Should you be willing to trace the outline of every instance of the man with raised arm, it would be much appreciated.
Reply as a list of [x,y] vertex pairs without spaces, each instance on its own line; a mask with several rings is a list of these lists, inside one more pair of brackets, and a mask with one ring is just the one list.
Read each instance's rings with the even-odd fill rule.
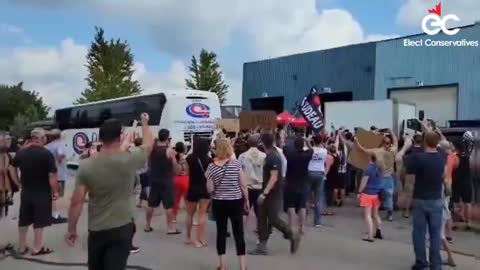
[[108,119],[100,126],[99,138],[103,145],[101,150],[96,156],[82,161],[77,175],[76,187],[72,196],[69,214],[69,224],[66,238],[67,244],[74,245],[78,237],[77,232],[77,224],[82,211],[84,200],[88,192],[89,196],[88,227],[89,232],[88,241],[88,260],[89,270],[111,269],[120,270],[126,269],[127,260],[131,249],[131,241],[134,233],[133,214],[133,204],[130,200],[137,170],[143,168],[153,147],[154,139],[152,131],[148,125],[150,115],[143,113],[141,117],[143,136],[142,146],[132,148],[126,151],[122,147],[121,137],[123,125],[116,119]]

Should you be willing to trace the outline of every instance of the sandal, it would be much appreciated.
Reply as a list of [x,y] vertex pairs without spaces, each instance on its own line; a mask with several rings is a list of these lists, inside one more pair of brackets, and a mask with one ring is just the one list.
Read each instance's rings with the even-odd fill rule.
[[207,247],[207,244],[201,241],[197,241],[199,242],[195,243],[194,247],[196,248],[200,248]]
[[362,240],[366,242],[372,243],[375,241],[373,239],[367,238],[363,238]]
[[17,252],[18,254],[23,256],[29,253],[30,250],[29,247],[25,247],[25,248],[24,250],[20,250],[20,248]]
[[50,254],[54,252],[53,250],[45,247],[43,247],[37,252],[32,252],[31,255],[34,256],[38,256]]
[[457,266],[455,262],[452,260],[446,260],[448,261],[443,264],[450,266],[451,267],[456,267]]
[[144,232],[148,233],[153,232],[154,229],[151,227],[147,228],[144,228]]
[[177,230],[176,230],[172,232],[167,232],[167,235],[177,235],[183,233],[181,231]]

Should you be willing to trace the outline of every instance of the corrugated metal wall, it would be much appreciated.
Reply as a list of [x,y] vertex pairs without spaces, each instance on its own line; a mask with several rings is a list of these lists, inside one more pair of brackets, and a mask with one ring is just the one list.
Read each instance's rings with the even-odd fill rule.
[[316,86],[319,90],[325,87],[330,87],[333,92],[353,91],[353,99],[372,99],[374,95],[375,53],[375,43],[370,43],[340,48],[306,53],[244,64],[243,77],[243,108],[250,109],[250,98],[261,98],[263,93],[267,93],[269,97],[280,96],[285,96],[285,109],[289,110],[309,91],[312,86]]
[[[404,47],[404,38],[394,40],[377,43],[375,85],[375,99],[385,99],[389,88],[402,87],[416,87],[418,82],[422,82],[425,86],[432,85],[459,84],[458,101],[458,119],[480,119],[480,47],[425,47]],[[440,40],[480,40],[480,23],[473,26],[462,28],[458,34],[451,36],[440,34],[433,37],[424,35],[412,37],[407,37],[413,40],[425,39]]]

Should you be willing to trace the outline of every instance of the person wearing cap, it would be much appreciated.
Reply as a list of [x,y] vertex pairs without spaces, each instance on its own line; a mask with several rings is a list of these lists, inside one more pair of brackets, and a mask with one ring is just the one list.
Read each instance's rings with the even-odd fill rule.
[[[452,200],[455,205],[460,208],[460,214],[461,220],[465,222],[467,231],[471,229],[471,219],[472,205],[474,201],[474,186],[473,177],[472,177],[470,160],[473,149],[475,143],[473,133],[470,131],[466,131],[462,137],[462,143],[458,153],[459,159],[460,160],[459,165],[453,176],[452,190],[453,190]],[[458,229],[455,225],[454,229]]]
[[[68,176],[67,172],[66,163],[66,153],[65,146],[61,139],[61,131],[58,129],[54,129],[49,132],[49,136],[51,140],[45,147],[54,155],[57,168],[58,181],[59,187],[59,196],[62,197],[64,196],[65,182]],[[67,222],[66,218],[62,217],[59,212],[55,200],[52,204],[53,211],[52,214],[52,223],[57,224],[65,223]]]
[[[27,237],[28,227],[33,225],[34,231],[34,245],[31,254],[33,256],[44,255],[54,252],[49,248],[44,246],[43,235],[45,228],[51,225],[52,221],[52,199],[56,200],[58,196],[57,168],[53,154],[48,151],[45,147],[46,138],[44,129],[34,129],[31,133],[30,143],[29,146],[19,151],[13,160],[12,166],[18,168],[21,174],[21,182],[22,188],[21,192],[19,218],[19,254],[24,255],[28,253],[30,249],[27,245]],[[18,170],[14,170],[15,175]]]
[[368,149],[364,147],[359,143],[358,139],[355,139],[355,143],[358,149],[363,152],[370,155],[375,153],[378,162],[382,168],[383,175],[382,180],[382,191],[384,198],[383,206],[387,211],[387,217],[388,221],[392,222],[393,218],[394,202],[393,197],[395,189],[395,182],[393,177],[394,175],[395,157],[398,151],[398,140],[394,133],[390,131],[383,135],[382,143],[379,148]]

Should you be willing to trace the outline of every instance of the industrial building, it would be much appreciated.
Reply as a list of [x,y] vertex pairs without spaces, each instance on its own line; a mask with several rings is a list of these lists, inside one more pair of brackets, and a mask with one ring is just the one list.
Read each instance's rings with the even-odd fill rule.
[[480,22],[475,24],[461,27],[458,34],[451,36],[441,33],[434,36],[422,34],[375,42],[366,43],[281,57],[267,60],[245,63],[243,71],[243,108],[259,110],[264,109],[273,109],[279,112],[286,110],[293,112],[296,104],[309,90],[313,85],[326,94],[321,94],[322,102],[395,98],[401,101],[417,104],[417,110],[423,110],[426,117],[436,120],[439,125],[443,125],[449,120],[465,120],[480,119],[480,34]]

